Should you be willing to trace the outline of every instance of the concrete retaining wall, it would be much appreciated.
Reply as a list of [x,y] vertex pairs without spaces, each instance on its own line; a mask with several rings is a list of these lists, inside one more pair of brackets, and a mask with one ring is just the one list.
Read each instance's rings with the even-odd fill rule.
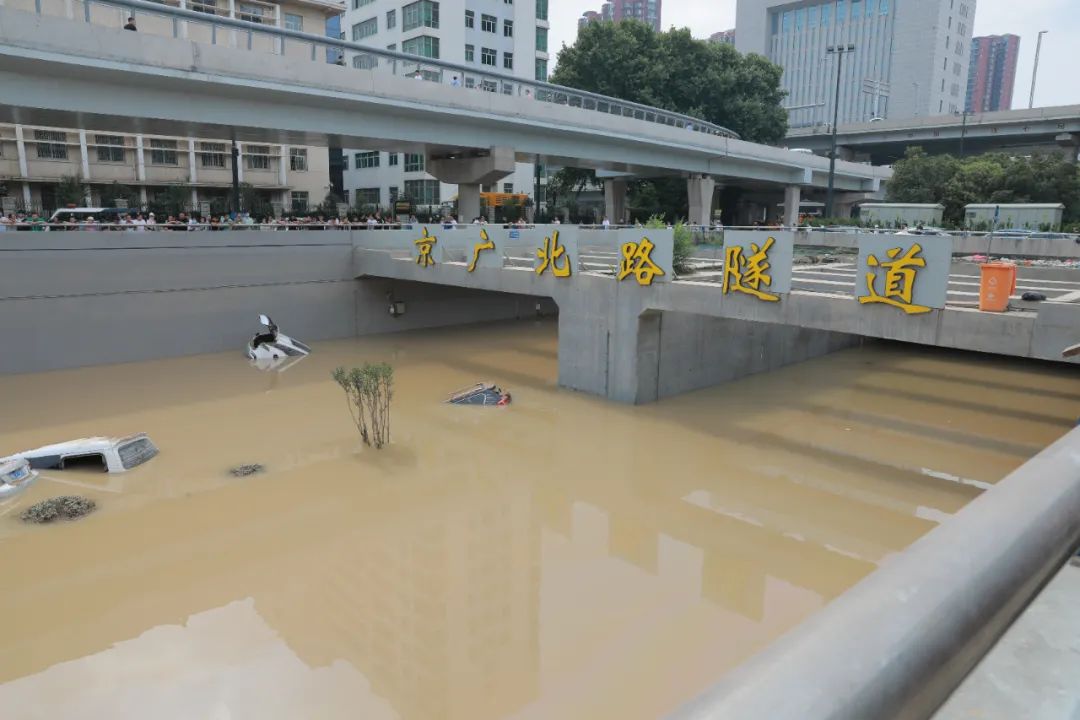
[[861,344],[863,340],[857,336],[789,326],[717,318],[678,312],[660,312],[657,397],[661,398],[716,385],[750,375],[773,370]]

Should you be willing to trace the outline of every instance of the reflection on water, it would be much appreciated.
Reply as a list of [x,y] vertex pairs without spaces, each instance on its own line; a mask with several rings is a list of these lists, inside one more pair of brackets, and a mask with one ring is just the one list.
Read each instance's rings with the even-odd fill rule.
[[[162,451],[152,462],[125,475],[47,472],[24,496],[0,508],[0,716],[7,718],[652,718],[669,711],[843,591],[1072,426],[1080,403],[1080,381],[1060,369],[989,358],[885,346],[848,351],[772,374],[634,409],[556,389],[555,326],[513,324],[326,343],[286,373],[259,373],[238,353],[1,378],[0,452],[93,434],[148,432]],[[367,359],[391,359],[397,370],[393,446],[383,452],[361,451],[330,368]],[[52,527],[24,526],[16,515],[31,502],[64,492],[91,495],[102,509],[81,521]],[[440,403],[449,391],[486,379],[512,390],[516,403],[509,409],[450,407]],[[237,479],[226,471],[241,463],[261,463],[267,473]]]

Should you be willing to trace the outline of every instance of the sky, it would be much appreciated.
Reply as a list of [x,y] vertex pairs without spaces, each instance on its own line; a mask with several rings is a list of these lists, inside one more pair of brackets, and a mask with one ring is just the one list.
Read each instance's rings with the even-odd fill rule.
[[[978,0],[974,28],[974,35],[1013,33],[1021,36],[1020,51],[1012,108],[1026,108],[1028,103],[1037,35],[1040,30],[1050,31],[1043,39],[1034,106],[1080,104],[1080,80],[1076,75],[1080,55],[1080,0]],[[735,27],[735,0],[663,0],[662,27],[689,27],[695,36],[704,38],[715,32]],[[564,44],[572,44],[576,35],[577,21],[586,10],[599,10],[604,0],[550,0],[549,10],[551,46],[554,51]]]

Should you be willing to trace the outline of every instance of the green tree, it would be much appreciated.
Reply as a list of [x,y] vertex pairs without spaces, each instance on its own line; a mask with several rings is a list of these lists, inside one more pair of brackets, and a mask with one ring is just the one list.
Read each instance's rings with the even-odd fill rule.
[[685,114],[729,128],[748,140],[769,143],[779,142],[787,132],[787,116],[781,104],[785,94],[780,88],[782,69],[760,55],[742,55],[731,46],[694,39],[687,28],[658,33],[636,20],[619,23],[591,23],[581,30],[574,45],[561,49],[551,82]]
[[58,184],[56,190],[56,199],[58,207],[76,206],[80,206],[85,203],[88,189],[79,176],[75,175],[69,175],[63,177]]
[[949,155],[928,156],[920,147],[908,148],[905,158],[895,164],[893,177],[888,184],[888,199],[894,202],[917,203],[940,203],[945,206],[944,219],[948,224],[963,225],[965,205],[975,203],[1061,203],[1065,205],[1064,222],[1080,221],[1080,172],[1075,165],[1057,155],[1011,156],[1001,153],[992,153],[958,159]]
[[191,187],[186,185],[169,185],[154,195],[152,208],[155,213],[166,217],[170,215],[175,216],[190,209],[191,199]]
[[101,201],[103,207],[115,207],[118,200],[123,200],[126,207],[133,207],[138,194],[130,187],[115,182],[103,187],[101,191]]
[[[556,70],[550,80],[554,83],[677,112],[731,129],[747,140],[765,143],[778,143],[787,133],[787,114],[781,104],[786,94],[780,89],[782,69],[758,54],[742,55],[731,46],[694,39],[688,29],[659,32],[636,20],[617,23],[590,23],[579,32],[575,44],[560,50]],[[640,219],[659,213],[671,220],[687,215],[686,185],[680,178],[634,182],[629,189],[628,205],[632,217]],[[549,182],[549,207],[573,207],[582,190],[595,180],[595,171],[575,168],[562,168]]]

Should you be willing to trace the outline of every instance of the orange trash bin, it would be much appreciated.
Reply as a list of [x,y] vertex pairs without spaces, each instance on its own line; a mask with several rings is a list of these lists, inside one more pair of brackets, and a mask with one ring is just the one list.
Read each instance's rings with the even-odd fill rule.
[[1005,312],[1008,308],[1010,296],[1015,292],[1017,270],[1016,265],[1009,263],[986,263],[981,266],[979,309],[983,311],[996,312]]

